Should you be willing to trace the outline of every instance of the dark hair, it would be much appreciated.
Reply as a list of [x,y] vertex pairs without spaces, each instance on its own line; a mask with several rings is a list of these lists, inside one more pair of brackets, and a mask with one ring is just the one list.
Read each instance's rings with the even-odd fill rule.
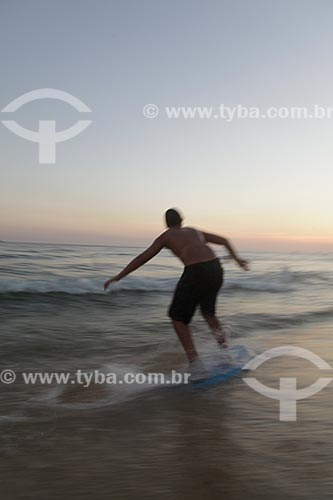
[[165,212],[165,216],[166,224],[169,228],[177,225],[181,224],[182,220],[183,220],[181,216],[177,210],[173,209],[169,209]]

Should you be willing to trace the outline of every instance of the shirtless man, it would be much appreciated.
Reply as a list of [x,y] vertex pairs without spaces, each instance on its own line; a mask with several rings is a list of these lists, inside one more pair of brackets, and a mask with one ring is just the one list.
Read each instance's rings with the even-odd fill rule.
[[176,288],[169,312],[174,328],[190,362],[198,361],[198,354],[193,342],[189,325],[197,306],[199,305],[203,316],[213,333],[218,343],[227,347],[226,340],[221,324],[215,315],[215,305],[218,292],[223,283],[223,270],[218,259],[211,247],[206,244],[211,243],[225,246],[231,256],[243,270],[248,270],[248,262],[238,257],[235,251],[227,239],[217,235],[199,231],[189,227],[182,227],[182,216],[174,209],[168,209],[165,214],[166,224],[168,229],[159,236],[155,240],[147,249],[135,258],[116,276],[106,281],[104,285],[105,291],[111,283],[120,280],[150,260],[164,248],[170,249],[183,263],[185,268]]

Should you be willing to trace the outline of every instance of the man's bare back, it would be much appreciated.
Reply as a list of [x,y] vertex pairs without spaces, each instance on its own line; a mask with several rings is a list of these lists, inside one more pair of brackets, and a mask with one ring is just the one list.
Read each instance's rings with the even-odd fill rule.
[[202,232],[190,227],[171,227],[161,235],[162,242],[164,239],[164,246],[172,251],[184,264],[186,266],[196,263],[209,261],[216,258],[214,251],[208,246],[204,234]]

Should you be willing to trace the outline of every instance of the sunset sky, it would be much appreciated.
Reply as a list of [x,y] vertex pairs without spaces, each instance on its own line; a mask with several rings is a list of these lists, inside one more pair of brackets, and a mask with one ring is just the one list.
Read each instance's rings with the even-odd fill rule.
[[[245,249],[294,250],[333,250],[332,214],[333,158],[333,113],[331,119],[235,119],[229,123],[220,119],[168,119],[162,110],[166,106],[234,106],[238,104],[265,109],[271,106],[333,107],[332,23],[333,3],[329,0],[280,0],[227,0],[136,0],[83,2],[78,0],[35,0],[29,3],[15,0],[0,2],[1,109],[20,95],[39,88],[52,88],[65,91],[82,100],[93,112],[84,117],[65,102],[42,100],[26,104],[9,118],[25,127],[37,131],[39,120],[56,120],[58,130],[66,129],[80,119],[93,119],[92,125],[75,138],[56,145],[57,164],[38,164],[38,145],[17,136],[0,124],[1,169],[0,236],[1,240],[102,244],[145,245],[163,230],[163,212],[170,207],[179,207],[189,224],[230,237]],[[149,102],[160,107],[160,115],[154,119],[143,117],[142,109]]]

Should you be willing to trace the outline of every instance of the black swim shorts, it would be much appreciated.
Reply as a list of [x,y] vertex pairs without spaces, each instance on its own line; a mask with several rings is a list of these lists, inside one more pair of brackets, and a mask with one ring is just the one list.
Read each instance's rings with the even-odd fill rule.
[[174,295],[173,300],[168,312],[170,317],[174,320],[183,322],[187,324],[190,322],[192,317],[195,312],[197,306],[200,305],[201,311],[204,315],[215,316],[215,307],[217,294],[223,283],[223,270],[218,258],[207,262],[196,263],[185,267],[184,271],[177,285]]

